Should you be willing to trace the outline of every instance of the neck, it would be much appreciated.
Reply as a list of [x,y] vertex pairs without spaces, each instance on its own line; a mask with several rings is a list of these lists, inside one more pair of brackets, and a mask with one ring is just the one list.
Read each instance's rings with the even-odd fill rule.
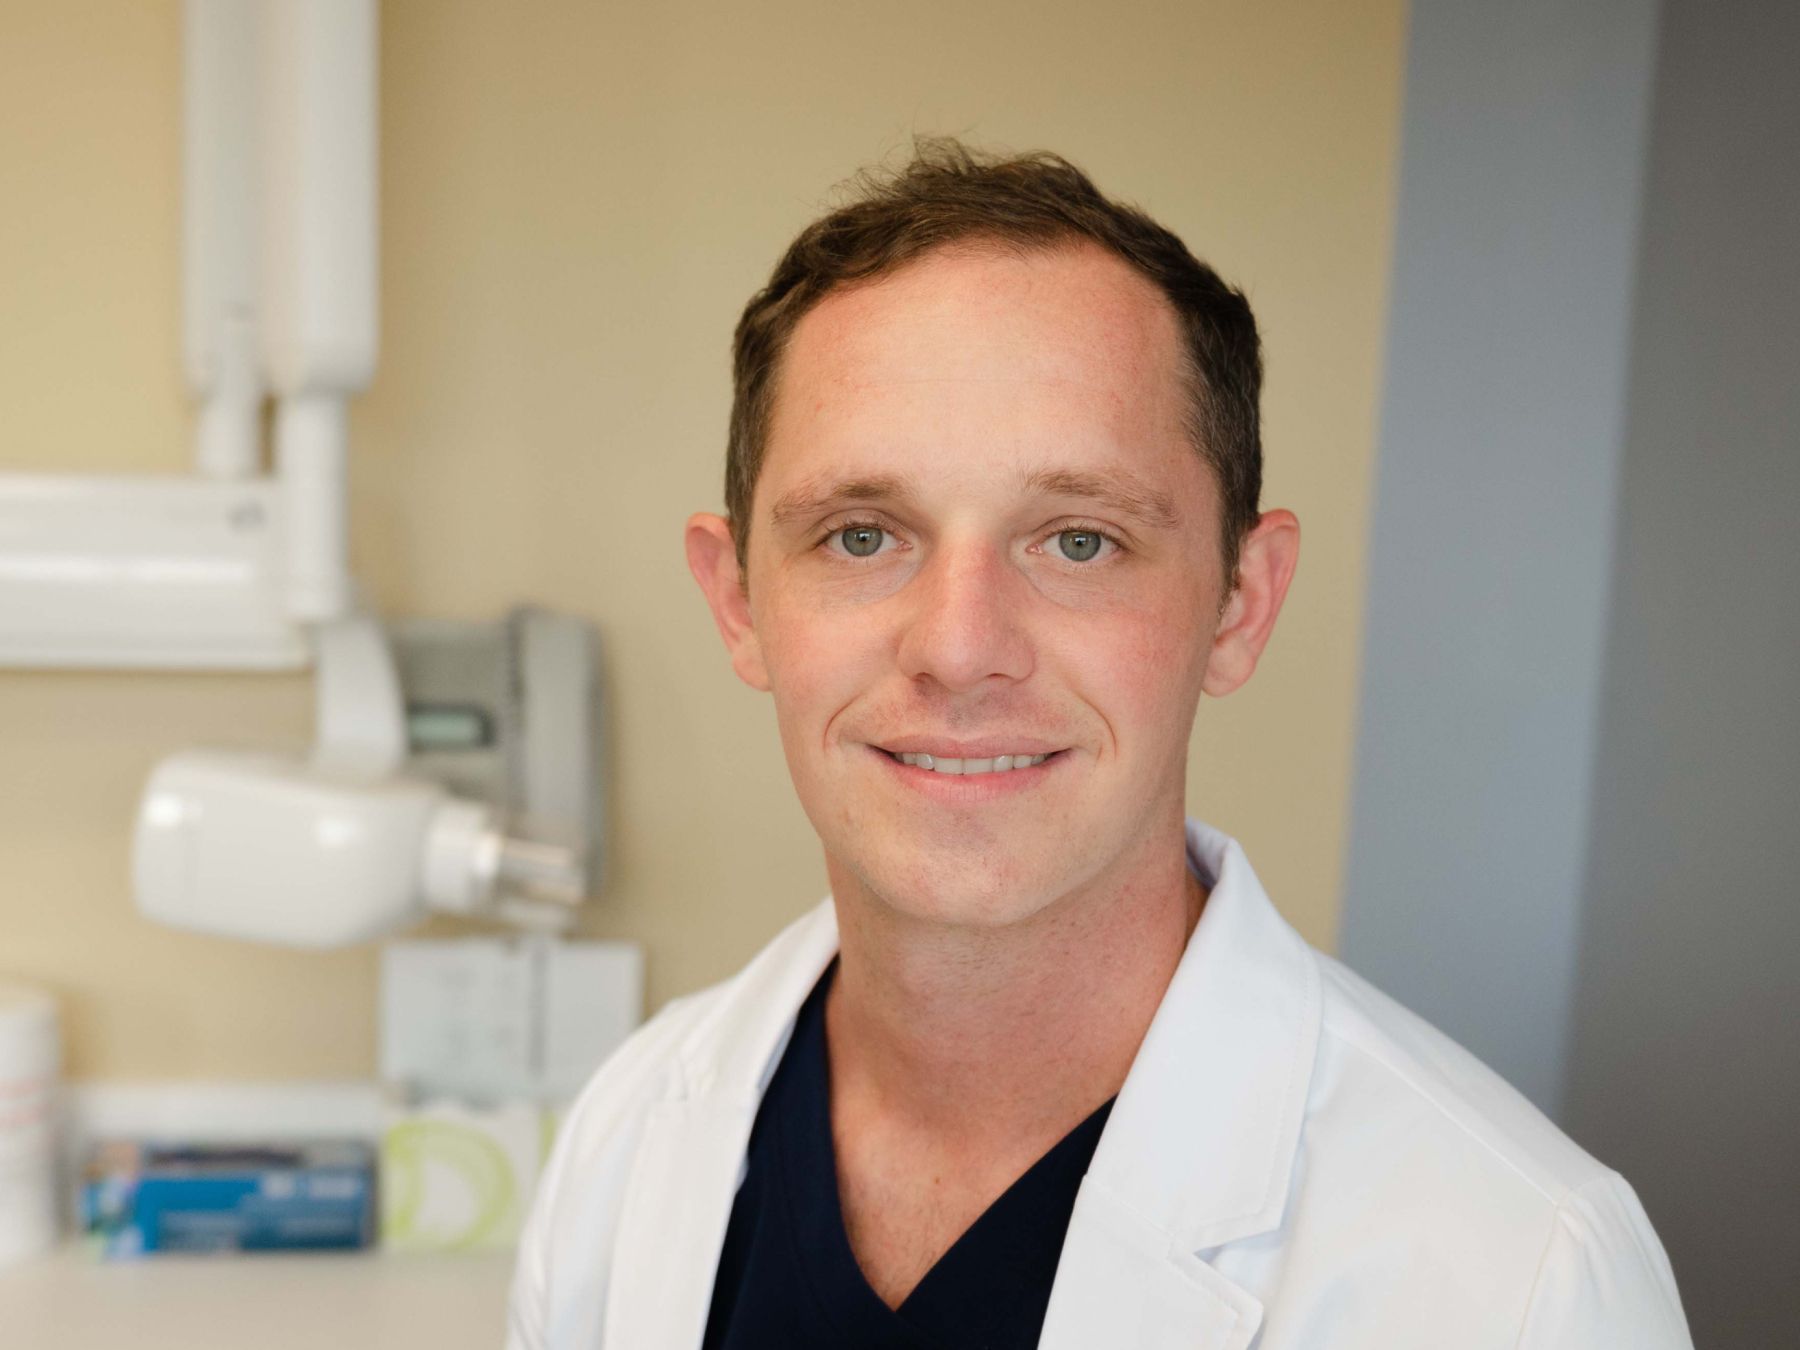
[[924,1133],[967,1141],[1063,1132],[1118,1091],[1175,970],[1206,895],[1188,869],[1179,829],[1166,846],[1050,906],[1029,920],[997,928],[952,927],[921,921],[859,888],[834,886],[840,930],[840,965],[826,1007],[835,1103],[849,1099]]

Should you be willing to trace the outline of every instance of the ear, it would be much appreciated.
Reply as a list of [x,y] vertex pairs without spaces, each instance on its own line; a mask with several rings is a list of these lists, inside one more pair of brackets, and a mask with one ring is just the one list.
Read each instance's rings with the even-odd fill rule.
[[1249,680],[1270,637],[1297,564],[1299,548],[1299,523],[1291,511],[1277,510],[1264,513],[1255,527],[1244,535],[1240,548],[1237,585],[1229,597],[1207,661],[1202,687],[1207,696],[1224,697]]
[[706,598],[718,628],[730,654],[734,671],[745,683],[765,693],[771,687],[753,626],[747,597],[728,522],[714,513],[697,513],[686,524],[685,541],[688,565]]

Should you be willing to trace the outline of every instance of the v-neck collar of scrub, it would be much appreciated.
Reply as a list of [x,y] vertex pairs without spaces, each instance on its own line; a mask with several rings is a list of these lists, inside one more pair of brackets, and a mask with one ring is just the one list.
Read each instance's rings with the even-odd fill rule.
[[[1121,1341],[1209,1350],[1247,1350],[1263,1319],[1261,1301],[1213,1264],[1220,1248],[1277,1230],[1289,1199],[1321,1029],[1322,976],[1317,958],[1275,909],[1236,841],[1191,818],[1187,823],[1187,854],[1211,889],[1204,911],[1105,1125],[1069,1222],[1039,1344],[1042,1350],[1084,1350]],[[839,933],[829,897],[773,940],[724,991],[682,1023],[664,1088],[645,1115],[615,1225],[615,1253],[605,1286],[604,1338],[619,1345],[699,1346],[717,1262],[758,1107],[789,1043],[797,1010],[836,953]]]
[[[830,1115],[829,1064],[823,1001],[838,964],[833,959],[801,1009],[787,1053],[795,1073],[800,1108],[779,1111],[776,1146],[785,1180],[786,1221],[798,1266],[822,1313],[842,1334],[856,1336],[872,1350],[933,1350],[952,1345],[988,1344],[999,1329],[1014,1324],[1031,1300],[1033,1329],[1041,1325],[1074,1198],[1113,1104],[1108,1100],[1026,1169],[942,1254],[897,1309],[890,1309],[871,1287],[856,1260],[843,1219]],[[986,1263],[971,1273],[984,1278],[962,1278],[971,1261]],[[871,1344],[867,1339],[879,1326],[884,1338]],[[983,1292],[979,1303],[968,1295],[977,1287]]]

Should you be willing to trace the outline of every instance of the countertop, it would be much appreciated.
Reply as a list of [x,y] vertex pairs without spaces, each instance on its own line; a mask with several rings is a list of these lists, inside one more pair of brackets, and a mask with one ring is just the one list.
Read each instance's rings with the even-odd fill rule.
[[461,1255],[361,1254],[295,1254],[212,1257],[162,1256],[129,1262],[98,1262],[72,1243],[47,1256],[0,1270],[0,1344],[22,1350],[89,1350],[110,1345],[139,1350],[208,1350],[212,1347],[267,1350],[388,1350],[413,1346],[435,1350],[498,1350],[503,1345],[505,1301],[513,1263],[511,1252]]

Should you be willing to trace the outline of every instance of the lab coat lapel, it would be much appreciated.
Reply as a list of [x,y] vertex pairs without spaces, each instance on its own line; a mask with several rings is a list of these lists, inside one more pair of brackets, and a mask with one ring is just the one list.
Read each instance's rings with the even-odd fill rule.
[[616,1260],[608,1298],[605,1346],[699,1347],[703,1337],[718,1254],[738,1183],[755,1104],[670,1100],[654,1107],[645,1125],[621,1211]]
[[1040,1350],[1090,1350],[1098,1346],[1128,1346],[1135,1350],[1244,1350],[1256,1333],[1263,1313],[1258,1301],[1128,1207],[1106,1188],[1084,1182],[1065,1240],[1044,1328],[1039,1341]]
[[608,1294],[605,1346],[698,1350],[704,1336],[719,1253],[736,1193],[743,1179],[748,1139],[761,1098],[786,1046],[798,1009],[837,949],[835,917],[829,899],[779,936],[740,976],[733,994],[685,1039],[678,1053],[679,1081],[671,1096],[651,1107],[635,1151],[620,1213],[615,1264]]
[[1229,1242],[1277,1228],[1287,1199],[1319,1034],[1321,995],[1319,970],[1303,940],[1279,917],[1234,840],[1190,820],[1189,854],[1213,886],[1205,910],[1114,1105],[1071,1218],[1040,1344],[1043,1350],[1081,1350],[1106,1344],[1191,1350],[1242,1350],[1255,1336],[1263,1316],[1259,1301],[1215,1270],[1204,1257]]

